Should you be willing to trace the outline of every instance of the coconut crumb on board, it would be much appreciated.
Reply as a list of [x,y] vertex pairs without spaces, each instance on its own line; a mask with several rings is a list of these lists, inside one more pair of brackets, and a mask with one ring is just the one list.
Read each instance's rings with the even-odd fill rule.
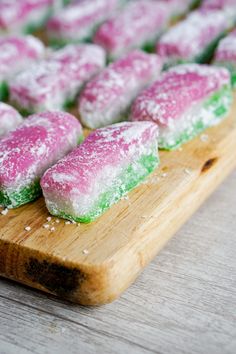
[[203,142],[208,142],[209,140],[209,136],[206,134],[201,134],[200,136],[200,140]]
[[166,173],[162,173],[161,176],[163,178],[165,178],[169,175]]
[[88,253],[89,255],[89,251],[86,249],[85,248],[82,252],[82,253],[87,255]]
[[6,208],[2,210],[1,213],[3,215],[7,215],[8,211],[9,211],[8,208]]
[[31,227],[30,226],[26,226],[24,229],[26,230],[24,231],[30,231],[31,229]]
[[184,171],[184,173],[188,175],[192,175],[192,171],[193,172],[190,168],[185,168]]

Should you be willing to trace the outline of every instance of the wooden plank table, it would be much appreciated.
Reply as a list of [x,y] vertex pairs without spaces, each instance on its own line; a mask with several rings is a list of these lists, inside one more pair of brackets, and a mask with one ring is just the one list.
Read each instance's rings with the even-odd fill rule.
[[211,354],[235,354],[236,350],[236,231],[236,170],[231,175],[167,245],[138,279],[117,301],[103,307],[87,308],[75,305],[4,279],[0,279],[0,354],[46,353],[69,354],[88,353],[126,353]]

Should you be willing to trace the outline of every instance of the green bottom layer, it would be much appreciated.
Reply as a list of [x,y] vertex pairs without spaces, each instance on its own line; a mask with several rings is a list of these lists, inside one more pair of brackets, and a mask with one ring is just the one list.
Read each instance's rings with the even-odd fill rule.
[[231,75],[231,83],[233,88],[236,88],[236,63],[234,64],[230,62],[216,62],[213,64],[221,67],[224,67],[228,69]]
[[159,159],[156,150],[151,155],[147,156],[143,156],[135,165],[136,166],[131,165],[115,180],[112,186],[105,192],[101,195],[99,199],[94,205],[92,209],[88,214],[81,216],[74,216],[64,212],[55,208],[48,208],[51,214],[62,218],[67,219],[78,222],[84,223],[88,223],[95,220],[97,218],[115,203],[119,201],[122,197],[139,184],[157,167],[159,163]]
[[[42,193],[39,181],[34,181],[31,185],[23,187],[23,188],[16,192],[9,192],[6,190],[0,190],[0,205],[2,205],[10,209],[19,207],[23,205],[33,201],[39,197]],[[81,136],[78,141],[78,144],[82,143],[85,137]]]
[[[46,111],[47,109],[42,107],[41,109],[33,109],[25,108],[19,105],[19,103],[13,100],[9,103],[11,103],[23,117],[28,117],[28,116],[39,112]],[[74,107],[75,101],[77,99],[73,98],[69,98],[71,99],[66,100],[63,105],[62,107],[57,107],[58,110],[67,111]]]
[[12,208],[16,208],[32,201],[39,197],[41,194],[41,190],[39,182],[37,181],[29,186],[23,187],[20,191],[16,192],[10,192],[10,193],[3,190],[0,190],[0,204],[10,209]]
[[192,139],[201,133],[206,129],[211,126],[216,124],[222,120],[229,112],[231,103],[233,99],[232,94],[231,87],[225,85],[221,90],[217,92],[213,95],[204,103],[203,107],[207,110],[212,112],[212,116],[215,117],[213,121],[211,121],[206,125],[201,116],[195,124],[188,129],[180,133],[180,134],[176,139],[174,144],[170,144],[160,137],[159,142],[159,148],[165,150],[172,151],[170,150],[175,150],[185,143]]
[[9,96],[9,90],[7,82],[4,81],[0,83],[0,101],[7,101],[7,100]]
[[232,73],[231,79],[232,87],[235,88],[236,88],[236,69],[234,73]]

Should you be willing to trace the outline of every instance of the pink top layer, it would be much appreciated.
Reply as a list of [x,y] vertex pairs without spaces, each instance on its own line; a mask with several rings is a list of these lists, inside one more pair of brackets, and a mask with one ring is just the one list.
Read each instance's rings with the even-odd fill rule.
[[10,131],[14,129],[22,122],[22,118],[21,116],[15,109],[8,105],[2,102],[0,102],[0,137],[4,136],[5,135]]
[[110,167],[116,169],[122,170],[123,166],[129,165],[135,157],[138,157],[144,146],[150,147],[157,142],[158,130],[155,124],[148,122],[143,122],[133,123],[127,122],[117,124],[101,129],[96,130],[90,134],[86,140],[81,145],[75,149],[68,155],[45,173],[41,181],[41,185],[44,192],[52,193],[56,191],[60,197],[66,198],[74,194],[87,194],[88,198],[97,180],[99,175],[105,168]]
[[23,124],[0,141],[0,186],[4,188],[20,189],[30,184],[41,177],[45,170],[71,150],[77,145],[78,140],[82,133],[81,127],[77,119],[68,113],[56,112],[45,112],[37,115],[33,115],[26,119]]
[[78,40],[87,37],[96,25],[97,24],[106,19],[119,7],[120,0],[81,0],[81,1],[73,3],[54,15],[49,21],[47,27],[50,36],[58,38],[73,38]]
[[229,7],[233,9],[234,7],[236,12],[236,0],[203,0],[202,8],[215,9],[223,9]]
[[27,22],[33,11],[39,11],[42,9],[49,7],[53,5],[55,0],[0,0],[0,29],[5,30],[11,29],[14,26],[23,22]]
[[167,72],[149,88],[139,95],[132,107],[131,119],[134,121],[141,121],[150,120],[167,127],[171,122],[173,120],[181,118],[182,114],[188,110],[193,104],[200,103],[206,99],[212,94],[217,91],[222,87],[230,84],[230,78],[229,73],[226,69],[204,65],[192,64],[186,64],[177,66]]
[[227,61],[231,61],[235,63],[236,66],[236,30],[235,30],[223,39],[221,40],[216,52],[215,57],[215,61]]
[[167,4],[153,0],[142,0],[135,2],[129,2],[121,12],[111,19],[102,24],[96,33],[94,38],[94,42],[104,47],[110,56],[118,56],[129,51],[130,48],[139,47],[143,45],[150,40],[154,40],[163,30],[167,25],[170,15]]
[[86,121],[86,115],[94,114],[94,119],[100,120],[100,113],[102,120],[104,111],[111,111],[112,106],[113,107],[119,106],[121,111],[128,108],[132,101],[141,89],[145,87],[149,83],[155,80],[158,76],[162,67],[162,63],[159,57],[156,55],[147,54],[139,50],[135,50],[124,57],[111,64],[97,76],[86,85],[80,97],[79,106],[82,118],[84,116]]
[[222,11],[214,10],[209,11],[196,11],[191,14],[184,20],[170,29],[161,38],[157,46],[157,53],[162,56],[168,59],[183,59],[190,60],[201,53],[209,44],[223,32],[230,27],[229,21]]
[[79,77],[86,78],[90,70],[96,68],[101,68],[105,66],[106,56],[105,51],[99,46],[92,44],[80,44],[76,45],[72,44],[68,45],[61,49],[51,53],[49,60],[62,63],[66,68],[72,70],[76,73],[79,69]]
[[7,79],[12,76],[13,76],[19,71],[27,67],[30,62],[34,61],[43,57],[45,50],[43,43],[38,39],[32,36],[9,36],[0,38],[0,80]]
[[36,104],[43,104],[53,102],[52,108],[58,101],[59,107],[62,102],[60,100],[61,95],[64,99],[69,98],[63,96],[75,96],[83,84],[104,67],[105,63],[105,54],[101,47],[90,44],[82,44],[77,46],[69,45],[54,53],[49,60],[45,61],[33,66],[27,70],[20,73],[10,84],[10,92],[11,100],[15,100],[25,107]]

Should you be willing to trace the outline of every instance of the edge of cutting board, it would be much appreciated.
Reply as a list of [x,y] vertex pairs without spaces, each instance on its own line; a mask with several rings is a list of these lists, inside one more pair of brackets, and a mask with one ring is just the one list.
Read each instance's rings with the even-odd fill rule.
[[[114,300],[132,283],[142,270],[158,253],[167,242],[236,166],[236,121],[234,113],[236,109],[236,99],[234,107],[229,117],[219,125],[210,129],[203,134],[209,138],[198,137],[184,146],[181,151],[169,152],[161,152],[161,165],[149,179],[130,193],[128,199],[124,199],[115,205],[94,223],[87,225],[67,225],[64,220],[57,224],[54,217],[49,223],[46,219],[49,215],[44,204],[43,198],[17,209],[9,211],[7,215],[0,216],[0,275],[84,305],[100,305]],[[55,232],[42,226],[46,223],[50,224],[50,228],[55,226]],[[25,226],[30,226],[30,231],[25,230]]]

